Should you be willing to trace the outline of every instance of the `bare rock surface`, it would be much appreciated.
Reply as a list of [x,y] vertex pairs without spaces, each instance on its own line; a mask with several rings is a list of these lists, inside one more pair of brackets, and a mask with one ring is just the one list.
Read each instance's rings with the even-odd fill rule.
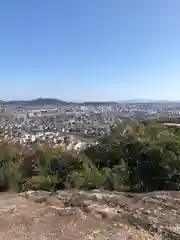
[[130,239],[134,240],[169,239],[180,239],[180,192],[157,192],[142,194],[132,194],[102,191],[86,191],[71,190],[67,191],[58,191],[54,194],[43,191],[30,191],[19,194],[9,193],[0,193],[0,239],[5,240],[53,240],[57,239],[66,240],[126,240]]

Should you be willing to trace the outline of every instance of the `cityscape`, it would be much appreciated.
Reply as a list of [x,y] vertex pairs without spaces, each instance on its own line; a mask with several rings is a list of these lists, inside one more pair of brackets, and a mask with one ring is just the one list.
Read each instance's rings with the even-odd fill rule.
[[32,1],[20,0],[0,1],[0,207],[0,240],[180,240],[180,64],[180,0],[70,0],[66,1],[54,0],[45,0]]
[[116,121],[122,121],[125,119],[130,119],[138,122],[150,119],[157,119],[161,117],[178,118],[180,115],[180,103],[176,102],[148,102],[150,103],[142,102],[138,103],[134,102],[103,102],[69,103],[55,99],[38,99],[31,101],[17,101],[5,102],[1,101],[0,110],[0,133],[1,141],[6,140],[13,143],[28,144],[35,143],[47,143],[55,147],[62,146],[66,146],[66,149],[70,149],[81,150],[92,144],[96,144],[99,138],[111,134],[111,130]]

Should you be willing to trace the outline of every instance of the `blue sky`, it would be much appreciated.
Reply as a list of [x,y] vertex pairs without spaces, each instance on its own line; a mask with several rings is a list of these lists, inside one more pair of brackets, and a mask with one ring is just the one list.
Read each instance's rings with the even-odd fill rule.
[[180,100],[180,0],[53,0],[33,0],[29,1],[21,0],[7,0],[0,3],[0,99],[6,100],[19,99],[29,99],[39,97],[54,97],[59,99],[80,101],[87,100],[102,100],[149,99],[157,99]]

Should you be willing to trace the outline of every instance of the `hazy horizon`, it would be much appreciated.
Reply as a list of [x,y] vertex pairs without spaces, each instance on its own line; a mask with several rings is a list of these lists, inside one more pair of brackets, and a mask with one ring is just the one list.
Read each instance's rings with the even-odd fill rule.
[[157,102],[163,103],[164,102],[178,102],[179,104],[180,100],[177,99],[177,100],[160,99],[132,99],[116,100],[117,99],[111,100],[103,100],[105,101],[98,100],[100,101],[92,100],[91,101],[85,100],[66,100],[58,98],[50,97],[35,97],[37,98],[21,99],[10,99],[8,100],[0,99],[0,101],[6,102],[17,101],[31,101],[41,99],[51,99],[63,101],[68,102],[78,103],[85,102],[115,102],[119,103],[128,102],[150,103]]

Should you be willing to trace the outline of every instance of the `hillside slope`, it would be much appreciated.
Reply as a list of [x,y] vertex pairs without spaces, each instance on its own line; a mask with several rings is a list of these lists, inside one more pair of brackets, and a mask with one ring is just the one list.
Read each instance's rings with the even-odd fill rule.
[[38,192],[30,191],[20,194],[2,193],[0,196],[0,239],[7,240],[13,240],[17,239],[22,240],[26,239],[37,240],[56,240],[54,239],[69,240],[120,240],[135,239],[133,240],[170,239],[180,239],[180,192],[160,192],[145,194],[128,194],[111,192],[93,191],[89,192],[79,191],[59,191],[54,194],[47,192],[40,191]]

